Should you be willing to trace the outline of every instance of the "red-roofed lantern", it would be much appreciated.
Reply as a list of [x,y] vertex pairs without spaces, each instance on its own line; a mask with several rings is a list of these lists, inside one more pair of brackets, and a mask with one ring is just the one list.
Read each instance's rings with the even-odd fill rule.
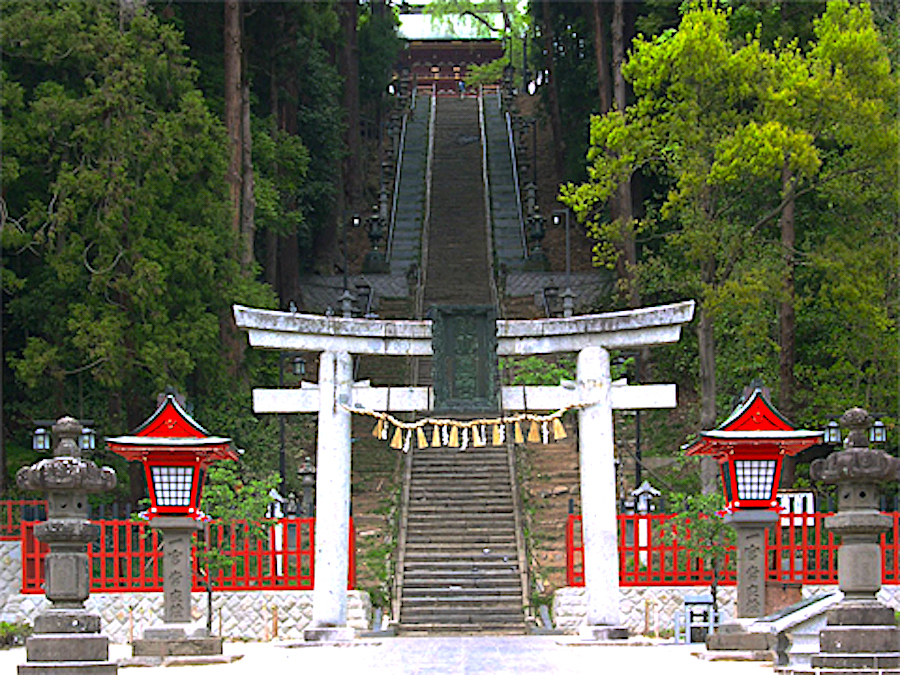
[[760,388],[756,388],[733,412],[729,418],[714,430],[701,432],[699,439],[687,448],[687,455],[710,455],[716,459],[720,466],[727,513],[731,513],[743,509],[765,509],[779,511],[780,507],[776,496],[784,457],[794,455],[822,441],[823,432],[819,431],[796,430],[770,403]]
[[738,560],[737,579],[737,616],[743,618],[761,617],[766,611],[765,562],[766,528],[777,522],[780,509],[777,492],[784,457],[794,455],[822,441],[823,432],[818,431],[796,430],[770,403],[761,388],[756,387],[716,430],[701,432],[700,438],[687,448],[687,455],[710,455],[720,464],[726,507],[725,522],[733,526],[737,535]]
[[129,460],[141,461],[145,468],[152,508],[145,514],[163,535],[163,625],[146,627],[142,639],[133,640],[133,656],[222,655],[222,638],[209,636],[206,628],[192,625],[191,604],[192,574],[192,536],[207,518],[200,509],[201,494],[207,468],[213,461],[237,458],[228,438],[210,436],[182,407],[173,395],[168,395],[153,415],[130,435],[106,439],[110,449]]
[[169,395],[153,415],[130,435],[106,439],[109,448],[131,461],[141,461],[145,469],[151,504],[146,516],[151,519],[161,516],[186,516],[199,521],[207,518],[200,509],[201,495],[207,468],[212,462],[220,460],[237,460],[237,455],[230,445],[230,439],[209,435],[181,406],[173,395]]

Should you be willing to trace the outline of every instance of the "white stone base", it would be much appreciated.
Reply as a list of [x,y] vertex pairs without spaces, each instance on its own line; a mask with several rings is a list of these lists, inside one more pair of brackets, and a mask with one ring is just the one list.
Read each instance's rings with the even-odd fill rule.
[[[295,640],[303,639],[303,633],[312,620],[312,591],[224,591],[213,593],[213,610],[212,635],[235,639],[258,640],[284,639]],[[142,637],[147,627],[162,624],[163,596],[161,592],[148,593],[93,593],[86,603],[87,610],[100,614],[102,631],[113,643],[127,643]],[[0,610],[9,620],[33,623],[35,618],[49,604],[44,596],[16,594],[8,598]],[[360,591],[348,591],[348,627],[361,631],[370,629],[372,609],[368,593]],[[207,597],[205,593],[192,593],[192,617],[195,622],[206,622]]]

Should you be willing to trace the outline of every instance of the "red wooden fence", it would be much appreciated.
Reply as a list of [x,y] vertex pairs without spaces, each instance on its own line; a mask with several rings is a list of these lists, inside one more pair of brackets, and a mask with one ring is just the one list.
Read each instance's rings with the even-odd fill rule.
[[46,502],[42,500],[0,500],[0,541],[18,541],[20,536],[20,524],[28,519],[37,520],[44,518],[46,513]]
[[[226,551],[233,562],[229,568],[217,572],[213,577],[213,590],[311,590],[314,585],[314,518],[285,518],[265,523],[263,536],[253,536],[247,523],[240,521],[231,524],[211,522],[203,535],[220,544],[220,550]],[[159,535],[148,523],[128,520],[105,520],[93,522],[102,528],[99,540],[88,548],[91,576],[91,590],[96,592],[162,591],[162,552]],[[36,540],[33,533],[34,522],[21,523],[23,584],[22,593],[43,593],[44,561],[47,547]],[[351,518],[348,588],[355,588],[355,532]],[[194,569],[194,591],[205,591],[205,579]]]
[[[713,580],[711,571],[703,568],[702,563],[691,556],[676,542],[668,546],[663,540],[662,534],[670,515],[618,515],[620,586],[707,585]],[[837,552],[839,545],[834,534],[824,528],[824,519],[832,514],[816,513],[782,518],[779,526],[769,528],[766,550],[767,569],[766,578],[773,582],[830,585],[837,584]],[[567,585],[584,586],[584,550],[580,515],[570,515],[566,528],[567,568]],[[889,513],[893,521],[893,528],[881,536],[883,570],[882,583],[888,585],[900,585],[900,553],[897,546],[900,541],[900,513]],[[733,565],[727,565],[720,584],[733,585],[737,582]],[[736,550],[729,553],[736,561]]]

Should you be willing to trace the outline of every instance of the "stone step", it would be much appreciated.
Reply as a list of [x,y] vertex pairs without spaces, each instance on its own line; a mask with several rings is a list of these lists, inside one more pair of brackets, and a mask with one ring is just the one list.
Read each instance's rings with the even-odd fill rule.
[[400,621],[401,625],[409,623],[414,624],[442,624],[446,626],[450,625],[469,624],[477,626],[515,626],[520,623],[524,625],[524,613],[520,607],[516,610],[511,608],[507,610],[478,612],[475,608],[455,608],[451,607],[444,609],[436,608],[401,610]]
[[524,621],[519,622],[475,623],[402,623],[398,626],[400,634],[412,637],[419,636],[449,634],[496,635],[522,635],[526,633]]

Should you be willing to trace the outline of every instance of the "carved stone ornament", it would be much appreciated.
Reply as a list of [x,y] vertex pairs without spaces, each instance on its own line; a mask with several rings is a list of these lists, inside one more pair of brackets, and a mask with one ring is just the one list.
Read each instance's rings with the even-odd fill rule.
[[100,492],[113,489],[116,484],[116,475],[110,467],[98,467],[94,462],[77,457],[67,457],[63,456],[44,459],[31,466],[21,468],[17,474],[16,481],[19,488],[28,490],[51,491],[65,490],[69,491]]
[[831,453],[827,458],[815,460],[810,467],[810,476],[815,480],[819,480],[829,484],[852,482],[878,483],[896,479],[900,473],[900,460],[878,449],[868,448],[867,430],[871,419],[868,413],[860,408],[854,408],[847,411],[841,418],[841,425],[850,429],[843,450]]

